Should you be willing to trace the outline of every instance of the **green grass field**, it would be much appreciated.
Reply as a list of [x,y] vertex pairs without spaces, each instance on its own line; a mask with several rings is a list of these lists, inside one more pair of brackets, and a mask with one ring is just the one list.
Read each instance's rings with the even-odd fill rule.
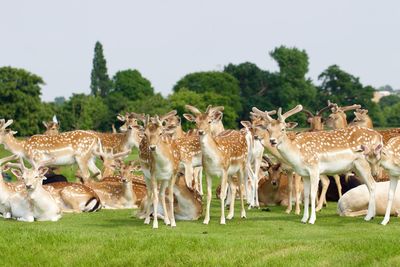
[[[133,216],[134,210],[102,210],[96,213],[76,214],[65,214],[59,222],[42,222],[26,223],[9,220],[0,219],[0,266],[163,266],[233,266],[249,265],[254,266],[294,266],[298,265],[339,266],[362,266],[377,265],[393,266],[400,265],[400,256],[397,242],[400,236],[400,219],[392,218],[391,223],[385,227],[380,225],[381,216],[370,222],[364,222],[362,218],[343,218],[336,215],[336,203],[329,203],[329,207],[318,213],[316,225],[300,224],[300,216],[284,214],[284,207],[271,207],[270,211],[250,210],[246,220],[236,217],[225,225],[219,225],[219,202],[214,198],[212,202],[212,215],[210,225],[203,225],[202,220],[190,222],[177,221],[177,227],[173,229],[160,223],[160,228],[155,230]],[[63,173],[70,175],[74,171],[69,167],[63,169]],[[239,206],[236,205],[236,216],[239,216]],[[1,156],[7,154],[2,151]],[[138,155],[134,153],[131,158]]]

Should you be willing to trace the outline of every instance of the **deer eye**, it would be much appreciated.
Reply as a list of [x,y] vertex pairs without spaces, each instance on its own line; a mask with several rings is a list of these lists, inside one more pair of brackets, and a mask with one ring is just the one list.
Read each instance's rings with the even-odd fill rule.
[[209,120],[208,123],[211,124],[212,122],[212,120]]
[[282,127],[281,132],[284,132],[285,130],[285,128],[283,128]]

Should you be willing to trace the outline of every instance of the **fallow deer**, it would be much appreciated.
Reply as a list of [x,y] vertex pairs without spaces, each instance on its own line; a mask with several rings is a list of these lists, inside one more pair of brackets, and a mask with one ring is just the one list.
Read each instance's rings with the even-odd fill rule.
[[[184,116],[190,121],[195,122],[200,138],[200,142],[202,154],[203,167],[205,171],[207,179],[207,206],[205,218],[203,223],[208,225],[210,218],[210,213],[212,178],[214,176],[221,177],[221,216],[220,223],[225,225],[225,207],[224,202],[226,197],[228,180],[234,175],[238,175],[240,179],[240,184],[243,185],[245,181],[245,172],[247,160],[248,147],[244,133],[239,131],[229,130],[222,132],[214,137],[211,133],[211,124],[215,120],[217,115],[215,111],[223,110],[223,107],[213,107],[209,106],[204,114],[196,112],[195,116]],[[246,217],[246,213],[244,207],[243,194],[243,190],[240,190],[241,194],[241,217]],[[227,218],[232,219],[234,214],[233,206],[232,204]],[[190,110],[190,106],[185,107]]]
[[18,220],[31,222],[35,220],[32,213],[31,205],[27,198],[26,190],[23,181],[13,182],[6,182],[4,181],[2,173],[9,169],[9,165],[4,163],[19,158],[15,154],[6,158],[0,159],[0,212],[4,218],[15,218]]
[[355,117],[351,123],[350,122],[349,126],[359,126],[373,129],[373,124],[372,120],[369,116],[368,114],[368,110],[364,109],[356,109],[356,111],[354,113]]
[[[163,121],[156,115],[153,119],[147,114],[144,124],[145,127],[144,136],[141,141],[139,148],[139,157],[142,170],[144,174],[147,188],[147,197],[152,200],[153,207],[157,207],[160,198],[165,215],[164,220],[165,224],[175,227],[176,225],[174,214],[173,188],[179,168],[180,161],[179,152],[171,136],[164,133]],[[167,213],[165,197],[165,191],[168,186],[169,190],[169,194],[170,214]],[[158,209],[154,208],[154,213],[153,228],[158,228]],[[147,205],[146,209],[145,224],[150,224],[150,205]],[[162,183],[158,191],[158,182]],[[170,116],[175,116],[176,113],[174,114],[170,112]],[[163,120],[167,119],[168,117],[163,116]]]
[[60,124],[57,119],[56,115],[54,115],[52,121],[47,121],[49,122],[42,121],[43,125],[45,126],[46,130],[44,133],[44,135],[55,135],[59,134],[60,126]]
[[345,112],[348,111],[352,110],[359,109],[362,107],[358,104],[354,104],[350,106],[339,107],[338,105],[329,101],[328,102],[328,107],[329,105],[331,109],[331,113],[326,121],[326,125],[331,128],[334,129],[342,129],[347,127],[348,126],[347,121],[347,117]]
[[22,159],[20,158],[21,165],[21,169],[13,169],[11,170],[14,175],[20,179],[24,181],[27,193],[27,197],[31,205],[33,217],[39,221],[58,221],[62,217],[61,210],[56,201],[51,194],[51,193],[44,189],[41,182],[47,178],[44,176],[48,169],[47,167],[40,167],[35,165],[30,169],[25,167]]
[[[278,111],[278,120],[273,119],[267,113],[254,108],[253,111],[262,116],[269,122],[266,127],[270,135],[270,142],[292,166],[296,172],[303,177],[304,187],[304,214],[301,221],[304,223],[308,222],[314,225],[316,218],[315,207],[315,203],[319,179],[320,174],[335,174],[347,172],[354,169],[359,176],[364,180],[370,192],[370,199],[368,213],[364,220],[371,220],[375,215],[375,193],[373,179],[370,165],[363,155],[359,150],[362,145],[371,149],[382,146],[382,139],[381,135],[370,129],[359,127],[353,127],[324,132],[305,132],[297,134],[293,139],[289,139],[285,129],[295,128],[296,124],[286,123],[285,120],[292,115],[302,111],[302,106],[300,104],[283,115],[280,107]],[[309,219],[309,212],[310,192],[311,194],[311,216]]]
[[23,140],[19,140],[14,137],[15,131],[5,129],[14,122],[9,119],[6,123],[3,118],[0,122],[0,144],[3,144],[6,149],[15,154],[26,159],[33,165],[41,166],[48,165],[61,165],[77,163],[85,180],[91,176],[89,170],[93,173],[100,173],[100,171],[96,166],[94,161],[96,153],[102,150],[100,139],[95,135],[87,131],[77,130],[50,136],[46,135],[35,135]]

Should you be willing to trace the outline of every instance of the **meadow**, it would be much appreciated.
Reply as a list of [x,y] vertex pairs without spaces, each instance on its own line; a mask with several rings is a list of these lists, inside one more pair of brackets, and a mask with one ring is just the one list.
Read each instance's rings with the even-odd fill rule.
[[[25,223],[12,220],[0,219],[0,266],[186,266],[190,265],[201,266],[309,266],[367,266],[374,265],[395,266],[400,264],[399,250],[396,244],[400,235],[400,220],[394,217],[386,227],[380,225],[381,217],[376,218],[370,222],[366,222],[361,218],[341,218],[336,213],[336,203],[328,203],[328,207],[317,214],[317,221],[315,225],[302,224],[298,215],[286,214],[283,207],[272,207],[248,211],[247,219],[234,218],[225,225],[219,225],[219,201],[213,196],[210,225],[203,225],[202,220],[186,222],[178,221],[176,229],[160,224],[160,229],[154,230],[134,216],[135,210],[102,210],[95,213],[65,214],[59,222],[43,222]],[[70,178],[74,172],[74,168],[66,167],[61,170]],[[138,157],[135,150],[130,158]],[[238,216],[239,205],[236,205],[236,216]],[[1,151],[0,155],[5,156],[7,152]],[[218,184],[215,180],[214,187]]]

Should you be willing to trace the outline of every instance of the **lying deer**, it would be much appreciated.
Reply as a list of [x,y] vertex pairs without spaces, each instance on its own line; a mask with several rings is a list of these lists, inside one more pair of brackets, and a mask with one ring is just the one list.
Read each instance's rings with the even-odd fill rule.
[[78,130],[50,136],[46,135],[35,135],[23,140],[16,139],[13,135],[17,132],[5,129],[14,122],[9,119],[6,123],[3,118],[0,122],[0,144],[3,144],[6,149],[13,153],[26,159],[33,165],[39,166],[50,165],[61,165],[77,163],[85,180],[91,176],[89,170],[93,173],[101,173],[94,162],[97,151],[101,151],[101,144],[99,138],[95,135],[87,131]]
[[31,222],[34,221],[30,202],[28,201],[27,194],[23,181],[13,182],[6,182],[4,181],[2,173],[9,169],[9,165],[4,163],[19,158],[15,154],[6,158],[0,159],[0,212],[4,218],[14,218],[18,220]]
[[[303,177],[304,187],[304,203],[305,207],[302,222],[314,224],[316,219],[315,206],[316,195],[318,188],[319,176],[322,174],[333,174],[344,173],[354,169],[366,184],[370,192],[370,199],[368,213],[364,220],[371,220],[375,215],[375,193],[373,179],[371,172],[371,168],[368,162],[359,150],[359,146],[363,145],[373,150],[377,147],[382,146],[382,138],[380,134],[370,129],[358,127],[354,127],[324,132],[308,132],[298,133],[292,140],[287,136],[286,129],[294,128],[296,124],[284,122],[286,119],[302,110],[302,106],[299,105],[282,115],[282,109],[278,109],[278,120],[271,118],[267,113],[254,108],[253,111],[265,118],[268,122],[265,126],[270,135],[270,142],[292,166],[296,172]],[[309,211],[308,206],[310,202],[310,192],[311,194],[311,216],[309,219]]]
[[[204,113],[198,113],[193,116],[184,116],[190,121],[195,122],[199,133],[203,160],[203,167],[205,171],[207,179],[207,204],[206,215],[203,223],[208,225],[210,218],[210,213],[212,178],[214,176],[221,177],[221,216],[220,223],[225,225],[225,206],[224,202],[226,197],[228,181],[234,175],[238,175],[240,180],[240,184],[243,185],[247,179],[245,167],[246,168],[248,148],[245,135],[243,132],[232,130],[225,131],[215,136],[212,136],[210,124],[216,119],[216,115],[215,111],[224,109],[221,107],[212,109],[210,105]],[[241,217],[246,217],[244,206],[243,190],[240,190],[241,194]],[[233,206],[232,204],[227,218],[232,219],[234,214]]]
[[31,205],[32,210],[32,214],[35,219],[39,221],[58,221],[62,217],[61,210],[53,196],[46,190],[42,187],[42,181],[47,178],[44,176],[48,169],[47,167],[41,167],[35,166],[29,169],[24,166],[23,160],[21,160],[21,169],[12,169],[11,172],[19,179],[23,180],[26,188],[27,194],[27,198]]

